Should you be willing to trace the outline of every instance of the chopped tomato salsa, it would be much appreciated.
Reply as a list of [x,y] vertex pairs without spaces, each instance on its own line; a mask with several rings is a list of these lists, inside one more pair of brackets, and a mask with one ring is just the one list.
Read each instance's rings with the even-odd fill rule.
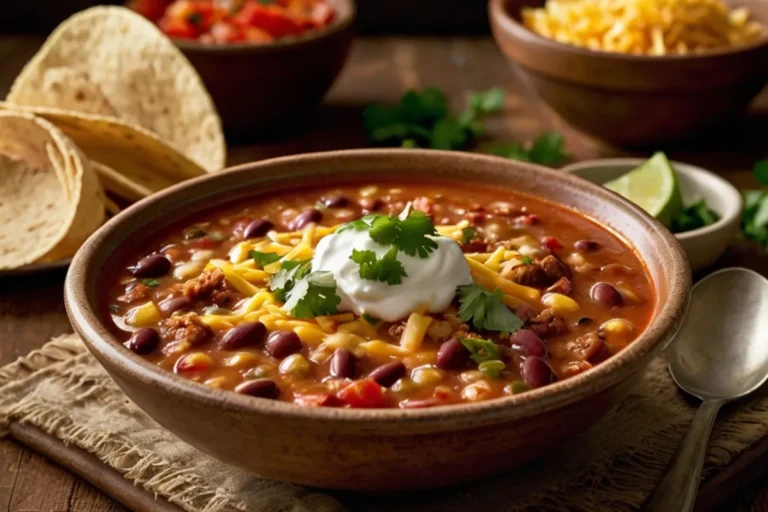
[[333,21],[335,14],[334,8],[322,0],[130,0],[128,6],[154,23],[169,37],[179,39],[190,39],[213,44],[223,44],[243,42],[254,43],[268,43],[278,39],[290,36],[299,36],[309,31],[321,29]]

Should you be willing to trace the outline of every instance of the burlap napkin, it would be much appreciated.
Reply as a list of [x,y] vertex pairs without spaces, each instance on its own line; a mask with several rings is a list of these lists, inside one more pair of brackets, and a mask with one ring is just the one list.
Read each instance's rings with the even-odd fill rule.
[[[658,478],[690,422],[696,405],[685,400],[673,384],[662,360],[654,361],[630,396],[590,430],[543,458],[515,471],[449,489],[384,497],[322,492],[260,478],[220,462],[183,443],[146,416],[125,397],[75,335],[69,335],[52,340],[45,347],[0,370],[0,436],[5,435],[10,422],[26,422],[68,443],[86,450],[125,476],[128,480],[190,512],[250,511],[288,512],[354,510],[463,511],[470,510],[617,511],[634,510],[643,501]],[[706,463],[705,478],[712,476],[768,433],[768,395],[763,391],[747,402],[725,408],[714,430]]]

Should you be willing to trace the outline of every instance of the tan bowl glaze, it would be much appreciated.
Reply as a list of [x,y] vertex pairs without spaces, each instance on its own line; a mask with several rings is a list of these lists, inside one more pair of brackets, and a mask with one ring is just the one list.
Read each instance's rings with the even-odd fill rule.
[[[768,81],[768,35],[754,44],[726,50],[688,56],[639,56],[590,50],[554,41],[538,35],[524,27],[519,20],[522,7],[541,7],[545,0],[489,0],[489,12],[493,33],[497,43],[512,63],[517,74],[525,84],[566,121],[578,129],[610,143],[629,146],[645,146],[687,138],[706,132],[743,113],[750,102]],[[768,26],[768,4],[762,0],[726,0],[726,4],[736,7],[745,6],[750,10],[752,18]]]
[[[691,274],[678,240],[643,211],[608,190],[571,175],[502,158],[454,152],[400,149],[343,151],[292,156],[248,164],[183,183],[135,204],[108,222],[88,240],[75,257],[66,280],[65,295],[69,316],[76,331],[126,394],[159,423],[190,444],[222,460],[274,479],[328,488],[376,491],[436,487],[479,478],[526,462],[587,428],[624,396],[649,361],[671,340],[684,316],[690,290]],[[108,330],[102,301],[105,278],[157,231],[200,210],[281,189],[375,180],[409,181],[417,180],[454,180],[495,186],[541,197],[571,207],[607,226],[633,245],[647,266],[657,289],[658,299],[650,325],[630,347],[591,370],[573,378],[515,396],[478,403],[444,406],[418,410],[305,408],[290,403],[259,399],[211,388],[163,370],[127,350]]]
[[336,17],[332,24],[323,30],[313,31],[298,38],[285,38],[269,44],[258,44],[241,43],[225,45],[214,45],[185,40],[173,40],[196,68],[212,97],[222,119],[225,133],[231,140],[255,135],[269,137],[298,130],[304,127],[339,74],[348,56],[353,37],[356,11],[354,0],[327,0],[336,10]]

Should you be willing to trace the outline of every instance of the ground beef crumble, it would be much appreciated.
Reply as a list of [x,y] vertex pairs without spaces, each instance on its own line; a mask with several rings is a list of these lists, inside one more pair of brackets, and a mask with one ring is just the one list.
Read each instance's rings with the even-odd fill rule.
[[234,290],[231,289],[225,278],[224,272],[220,269],[216,268],[211,270],[202,272],[200,275],[184,283],[181,288],[183,295],[192,300],[200,298],[210,298],[218,307],[227,307],[236,303],[240,298],[239,294]]
[[546,289],[547,292],[556,293],[567,295],[571,293],[572,289],[572,285],[570,280],[566,277],[561,277],[556,283]]
[[567,332],[567,327],[566,323],[561,317],[557,317],[551,309],[545,309],[535,317],[530,319],[527,328],[542,338],[544,338]]
[[199,316],[195,313],[188,313],[183,315],[173,316],[161,322],[161,337],[169,342],[166,353],[171,353],[185,350],[203,343],[212,338],[213,334],[212,329],[201,321]]
[[121,302],[128,303],[132,303],[141,300],[146,300],[150,298],[151,294],[151,288],[139,282],[136,282],[127,289],[125,294],[116,299]]

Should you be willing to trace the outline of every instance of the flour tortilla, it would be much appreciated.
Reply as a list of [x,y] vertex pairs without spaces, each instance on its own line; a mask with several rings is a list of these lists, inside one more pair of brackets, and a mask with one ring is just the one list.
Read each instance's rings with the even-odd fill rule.
[[104,221],[104,192],[97,177],[85,158],[72,141],[50,123],[27,113],[0,111],[0,269],[15,268],[35,262],[48,262],[72,256],[89,235]]
[[211,98],[194,68],[173,43],[150,22],[132,11],[121,7],[95,7],[76,14],[61,24],[17,77],[7,98],[11,104],[75,110],[91,114],[116,117],[154,132],[208,171],[220,170],[225,164],[226,150],[221,123]]
[[[144,189],[154,192],[190,178],[205,175],[206,170],[148,130],[127,123],[117,118],[58,109],[38,107],[18,107],[0,102],[0,111],[10,109],[30,113],[47,120],[53,124],[72,140],[89,159],[97,162],[121,175],[123,184],[131,182]],[[107,190],[122,198],[125,194],[125,186],[115,186],[114,180],[103,182]]]

